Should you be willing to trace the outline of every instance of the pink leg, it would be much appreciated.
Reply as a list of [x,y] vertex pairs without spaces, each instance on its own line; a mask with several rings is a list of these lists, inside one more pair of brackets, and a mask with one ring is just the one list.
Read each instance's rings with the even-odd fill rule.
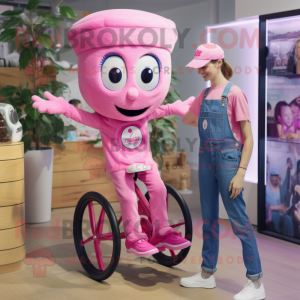
[[134,174],[126,173],[126,170],[120,170],[109,174],[115,186],[118,197],[120,202],[120,206],[122,215],[122,219],[124,227],[124,231],[126,238],[126,247],[130,247],[133,243],[141,239],[147,239],[147,235],[143,232],[140,223],[140,217],[138,213],[137,197],[135,192],[134,181]]
[[[169,225],[168,218],[168,208],[167,193],[166,188],[163,182],[157,169],[153,168],[152,170],[138,173],[138,178],[144,182],[148,190],[150,198],[150,204],[151,216],[153,228],[153,237],[159,241],[160,240],[170,233],[174,232],[173,228]],[[152,242],[155,244],[154,239]]]

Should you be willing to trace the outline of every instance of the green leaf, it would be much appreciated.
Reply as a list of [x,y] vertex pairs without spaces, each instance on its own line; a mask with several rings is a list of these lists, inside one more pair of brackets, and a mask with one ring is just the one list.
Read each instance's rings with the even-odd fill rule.
[[48,88],[42,87],[38,87],[36,90],[38,96],[42,98],[42,99],[49,100],[44,96],[44,92],[48,91],[50,92],[52,92],[47,89]]
[[9,101],[14,108],[21,106],[24,104],[22,100],[23,99],[21,99],[18,97],[11,97],[10,96]]
[[44,114],[41,116],[42,121],[49,125],[50,126],[52,126],[52,123],[50,119]]
[[31,138],[30,134],[25,134],[24,136],[23,134],[22,140],[24,144],[24,152],[28,152],[27,151],[31,144]]
[[10,41],[14,40],[15,36],[16,36],[15,29],[5,29],[5,30],[1,32],[0,37],[0,41],[3,42],[12,42]]
[[[48,145],[50,143],[52,136],[52,134],[45,134],[47,135],[39,136],[40,140],[44,145]],[[38,131],[39,133],[39,130]]]
[[46,17],[42,23],[43,25],[50,26],[58,26],[59,24],[59,19],[54,17]]
[[39,9],[34,10],[34,12],[39,16],[46,16],[46,15],[51,13],[51,11],[47,10]]
[[61,136],[55,135],[52,137],[55,139],[51,140],[54,142],[52,143],[61,144],[63,143],[63,138]]
[[25,118],[20,118],[19,120],[22,125],[23,131],[24,134],[27,130],[27,126],[26,123]]
[[27,3],[26,9],[30,11],[33,10],[38,7],[38,6],[41,2],[41,0],[29,0],[28,5]]
[[51,49],[47,49],[45,47],[43,52],[45,57],[51,59],[53,62],[55,59],[53,55],[53,53]]
[[4,87],[0,90],[0,96],[3,97],[8,98],[6,97],[11,97],[16,93],[18,92],[18,88],[14,86],[10,85],[8,85]]
[[61,16],[65,18],[69,18],[76,19],[77,17],[74,11],[71,7],[65,6],[61,6],[59,7]]
[[20,119],[21,118],[23,113],[22,114],[22,110],[18,107],[16,109],[18,116],[19,121]]
[[28,114],[25,119],[26,126],[27,130],[31,130],[35,127],[36,123],[35,120],[33,120]]
[[59,89],[68,89],[69,87],[68,85],[62,82],[55,81],[51,81],[53,82],[49,82],[47,85],[47,88],[51,89],[53,91],[57,91]]
[[19,61],[20,66],[23,70],[27,66],[29,62],[32,58],[32,49],[27,49],[23,50],[20,56]]
[[21,93],[20,97],[25,104],[29,104],[31,102],[31,98],[33,95],[31,91],[27,89],[23,89]]
[[38,117],[40,116],[39,110],[38,112],[38,109],[35,109],[33,108],[31,103],[27,105],[26,104],[25,110],[24,108],[25,113],[31,117],[31,118],[35,120],[39,118]]
[[58,132],[63,134],[64,130],[64,123],[61,118],[57,117],[56,117],[54,122],[53,123],[53,128],[55,133],[59,133]]
[[20,19],[15,17],[10,18],[12,19],[6,20],[1,24],[0,29],[7,29],[18,24],[20,21]]
[[178,85],[180,84],[180,81],[177,79],[172,77],[171,80],[171,84]]
[[20,10],[12,10],[14,11],[10,10],[5,11],[0,15],[7,16],[15,16],[21,14],[24,10],[22,9]]
[[43,46],[48,49],[54,44],[50,36],[46,34],[39,34],[36,39],[38,43],[42,45]]

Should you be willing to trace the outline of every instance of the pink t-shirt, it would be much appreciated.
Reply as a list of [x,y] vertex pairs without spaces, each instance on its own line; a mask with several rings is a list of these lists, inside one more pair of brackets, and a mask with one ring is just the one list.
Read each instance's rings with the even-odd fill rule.
[[110,173],[119,170],[126,169],[130,164],[139,163],[150,165],[151,169],[158,168],[157,164],[153,159],[149,140],[148,121],[155,118],[172,115],[173,113],[171,104],[167,104],[159,107],[152,113],[144,118],[136,121],[121,121],[103,116],[98,113],[98,125],[97,127],[100,131],[105,157],[105,172]]
[[[227,108],[229,122],[233,133],[235,138],[243,143],[244,143],[244,139],[241,127],[239,121],[246,120],[250,122],[250,116],[247,98],[239,87],[235,85],[233,85],[230,90],[227,99],[228,103]],[[230,82],[228,81],[223,84],[218,86],[211,87],[206,97],[206,100],[212,100],[221,99],[225,86]],[[205,90],[205,88],[195,99],[189,109],[194,115],[198,117],[200,113],[201,104]]]

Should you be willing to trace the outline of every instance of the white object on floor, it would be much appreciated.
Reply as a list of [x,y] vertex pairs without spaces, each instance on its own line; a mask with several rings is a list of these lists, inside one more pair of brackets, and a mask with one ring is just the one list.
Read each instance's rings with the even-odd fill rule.
[[41,223],[51,221],[51,212],[52,190],[53,164],[53,148],[46,147],[41,150],[29,150],[24,154],[25,176],[25,220],[29,223]]
[[248,280],[248,282],[244,287],[242,291],[237,294],[232,298],[235,300],[261,300],[266,298],[265,290],[263,285],[261,282],[261,286],[257,289],[255,287],[252,281],[250,280]]
[[181,278],[180,283],[182,286],[187,287],[194,288],[198,287],[205,288],[215,288],[216,286],[215,278],[212,274],[209,278],[205,279],[201,277],[202,270],[199,270],[201,271],[191,277]]
[[151,167],[148,165],[141,163],[135,163],[133,164],[128,166],[126,170],[127,173],[135,173],[145,171],[151,170]]
[[179,193],[183,195],[190,194],[194,193],[192,192],[194,191],[187,189],[183,189],[185,190],[178,190]]

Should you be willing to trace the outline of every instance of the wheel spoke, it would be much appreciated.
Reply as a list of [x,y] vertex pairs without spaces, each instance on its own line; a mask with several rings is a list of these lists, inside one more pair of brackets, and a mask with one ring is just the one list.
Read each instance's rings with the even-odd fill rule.
[[87,243],[95,239],[92,237],[94,236],[90,237],[84,241],[81,241],[81,246],[82,246]]
[[105,269],[102,253],[100,245],[100,241],[96,239],[95,241],[94,239],[94,246],[97,260],[98,264],[100,270],[105,270]]
[[185,224],[185,222],[181,222],[183,223],[179,223],[171,225],[169,226],[173,228],[179,227]]
[[102,208],[99,218],[97,225],[97,231],[96,229],[97,234],[101,235],[103,230],[104,221],[105,215],[105,211],[103,207]]
[[172,257],[175,257],[176,255],[174,251],[175,250],[170,250],[172,249],[169,250]]
[[167,211],[168,213],[168,209],[169,199],[169,194],[167,192],[167,197],[166,201],[167,205]]
[[94,236],[96,232],[96,228],[95,217],[93,203],[91,200],[88,204],[89,217],[91,226],[91,228],[93,236]]

